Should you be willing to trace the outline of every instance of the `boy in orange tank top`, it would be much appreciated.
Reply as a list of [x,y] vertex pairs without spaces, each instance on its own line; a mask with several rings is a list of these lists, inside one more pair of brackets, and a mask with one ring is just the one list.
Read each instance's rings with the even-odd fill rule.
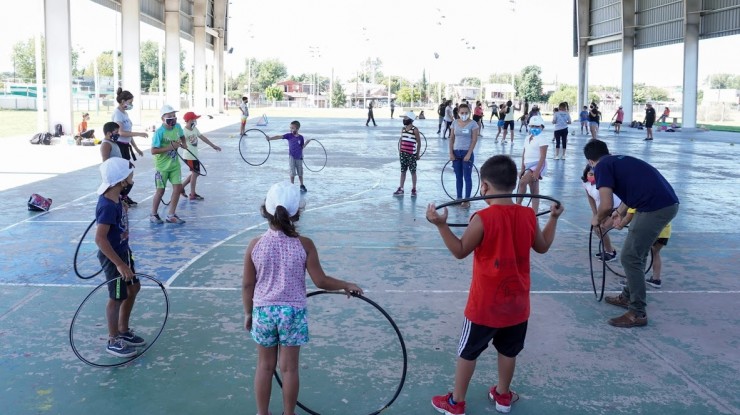
[[[487,199],[488,207],[474,214],[460,239],[447,226],[447,209],[438,214],[433,203],[428,206],[426,218],[436,225],[446,246],[456,258],[462,259],[474,252],[473,273],[469,295],[464,314],[465,320],[459,345],[453,393],[432,397],[432,404],[439,412],[449,415],[465,415],[465,396],[479,356],[491,343],[498,351],[498,384],[490,388],[488,396],[499,412],[508,413],[519,396],[509,389],[514,372],[517,354],[523,349],[530,309],[529,299],[530,283],[530,248],[539,253],[547,253],[554,239],[557,221],[564,207],[552,204],[550,217],[544,228],[540,229],[533,210],[516,204],[511,198]],[[498,155],[488,159],[481,168],[481,195],[508,195],[515,189],[517,178],[517,166],[509,156]]]

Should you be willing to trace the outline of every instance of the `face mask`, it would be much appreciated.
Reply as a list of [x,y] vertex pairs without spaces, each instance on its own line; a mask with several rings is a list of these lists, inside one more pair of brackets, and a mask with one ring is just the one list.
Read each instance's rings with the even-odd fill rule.
[[592,184],[596,183],[595,182],[595,177],[593,176],[587,176],[587,181]]
[[126,104],[124,108],[127,110],[129,110],[133,109],[133,105],[131,103],[127,103],[129,104]]
[[197,123],[197,121],[193,121],[191,127],[192,128],[196,127]]
[[177,121],[177,118],[175,117],[171,118],[165,118],[165,120],[164,120],[167,126],[175,126]]
[[469,114],[465,113],[467,114],[460,114],[460,118],[465,121],[469,119]]
[[119,140],[120,134],[112,134],[111,136],[111,140],[115,142]]
[[407,126],[412,124],[413,122],[413,120],[409,119],[404,119],[403,121],[403,125]]
[[542,133],[542,128],[536,127],[530,127],[530,132],[531,132],[533,136],[537,136]]
[[133,186],[133,183],[130,183],[126,182],[121,192],[122,197],[123,196],[127,196],[130,192]]

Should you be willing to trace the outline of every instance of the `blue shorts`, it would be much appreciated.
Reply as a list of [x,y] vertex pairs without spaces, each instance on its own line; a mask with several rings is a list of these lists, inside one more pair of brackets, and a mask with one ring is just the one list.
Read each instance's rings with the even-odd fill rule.
[[499,127],[503,127],[505,122],[504,120],[500,120],[497,122],[497,126]]
[[300,308],[282,305],[271,305],[269,306],[259,306],[253,307],[253,318],[251,334],[255,342],[264,347],[287,346],[300,346],[308,343],[309,339],[308,327],[305,308]]

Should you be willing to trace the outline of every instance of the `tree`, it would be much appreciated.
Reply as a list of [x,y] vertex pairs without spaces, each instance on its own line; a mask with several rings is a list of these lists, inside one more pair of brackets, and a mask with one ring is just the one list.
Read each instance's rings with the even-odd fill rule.
[[541,100],[542,96],[542,91],[541,68],[536,65],[529,65],[520,72],[521,80],[516,86],[517,94],[521,99],[527,100],[530,102],[535,102]]
[[711,89],[740,89],[740,76],[732,74],[724,73],[719,73],[707,76],[707,82]]
[[282,100],[283,96],[283,90],[279,87],[275,85],[271,85],[273,86],[268,86],[264,91],[266,97],[274,102],[280,100]]
[[412,91],[410,87],[402,87],[397,94],[397,100],[403,103],[411,103],[420,100],[421,96],[421,91],[417,88],[413,88],[413,97],[412,95]]
[[[576,108],[578,100],[577,97],[577,86],[567,85],[562,84],[558,90],[552,93],[548,100],[549,103],[555,106],[562,102],[566,102],[569,103],[570,108]],[[593,101],[598,102],[600,98],[598,94],[594,92],[589,92],[589,103]]]
[[487,80],[491,83],[506,84],[511,84],[513,79],[514,79],[515,75],[510,73],[494,73],[489,76],[489,80]]
[[429,85],[426,76],[426,71],[424,68],[422,75],[422,79],[420,85],[419,84],[421,91],[421,98],[422,102],[428,102],[429,100],[428,91],[428,87]]
[[479,87],[481,86],[481,82],[479,78],[471,77],[465,77],[461,79],[460,84],[464,86],[470,86]]
[[[162,59],[162,72],[166,77],[166,61],[164,58],[164,49],[162,52],[162,57],[159,56],[159,44],[153,41],[146,41],[141,44],[140,51],[141,81],[141,86],[142,90],[157,91],[156,87],[152,87],[152,80],[158,76],[159,66],[159,60]],[[184,71],[185,50],[180,50],[180,65],[179,72]]]
[[[401,83],[405,81],[405,80],[397,76],[390,76],[391,85],[390,92],[392,94],[396,94],[401,87]],[[386,86],[388,86],[388,76],[383,77],[379,78],[378,77],[377,82]],[[351,82],[356,80],[356,77],[350,80]]]
[[384,77],[380,69],[382,66],[382,61],[377,57],[375,58],[368,58],[364,60],[361,64],[361,68],[362,72],[360,75],[360,80],[366,82],[376,82]]
[[254,63],[252,69],[255,75],[254,75],[252,80],[253,90],[267,92],[268,87],[283,79],[287,76],[287,68],[282,62],[276,59],[257,62],[256,69]]
[[[15,76],[21,78],[23,82],[32,82],[35,80],[36,72],[35,49],[35,41],[33,37],[23,41],[17,42],[13,47],[12,56]],[[41,43],[42,64],[45,64],[45,40],[42,36]],[[46,79],[45,74],[45,66],[42,70],[42,79]]]
[[331,98],[331,104],[333,108],[344,107],[346,104],[346,95],[338,79],[334,84],[333,90]]
[[[103,52],[95,58],[97,62],[98,70],[98,75],[100,76],[113,77],[113,51],[106,51]],[[93,63],[90,63],[84,71],[84,75],[90,77],[94,76],[94,68]],[[119,51],[118,68],[118,73],[121,74],[122,72],[122,63]]]
[[635,103],[640,104],[644,104],[648,102],[655,101],[667,101],[669,97],[668,96],[668,92],[664,89],[658,87],[648,86],[643,83],[639,83],[634,85],[633,94],[633,99]]

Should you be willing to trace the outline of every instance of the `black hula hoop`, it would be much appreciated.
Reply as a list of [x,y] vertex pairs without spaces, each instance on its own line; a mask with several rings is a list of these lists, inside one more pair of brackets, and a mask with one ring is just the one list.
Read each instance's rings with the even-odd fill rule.
[[[644,273],[646,276],[652,268],[653,262],[654,261],[652,249],[649,252],[649,261]],[[622,278],[626,278],[626,275],[622,274],[611,267],[608,262],[605,262],[605,267],[611,272],[618,277]],[[600,243],[599,251],[603,256],[604,250],[603,243],[603,239],[600,239]],[[604,235],[608,234],[613,228],[611,228],[604,233]]]
[[75,274],[81,279],[86,279],[84,280],[90,279],[100,274],[103,270],[102,266],[98,271],[91,275],[83,276],[78,269],[77,261],[80,249],[83,241],[90,230],[96,222],[96,219],[93,219],[89,226],[86,229],[81,236],[78,242],[75,252],[73,260],[73,266]]
[[[241,136],[239,142],[239,152],[241,157],[246,164],[253,166],[260,166],[268,160],[271,153],[271,146],[270,142],[269,137],[265,132],[259,129],[253,128],[254,129],[249,129],[244,132]],[[250,131],[255,131],[259,132],[264,135],[268,145],[268,150],[267,155],[263,161],[258,163],[254,163],[250,162],[246,159],[245,155],[242,151],[242,142]]]
[[[188,149],[187,148],[183,148],[183,150],[188,152],[194,159],[196,161],[199,163],[199,168],[197,172],[196,172],[199,176],[203,176],[203,177],[207,176],[207,170],[204,165],[199,158]],[[178,157],[187,165],[187,160],[181,155],[177,152]],[[202,173],[201,171],[202,168]]]
[[143,277],[150,280],[159,286],[165,298],[165,316],[159,331],[153,339],[139,352],[136,355],[124,360],[111,364],[100,364],[89,361],[80,354],[74,343],[74,324],[80,312],[86,303],[97,291],[111,282],[123,278],[122,275],[109,281],[105,281],[93,289],[85,298],[75,313],[70,324],[69,335],[69,339],[70,345],[75,355],[83,362],[88,365],[95,367],[102,368],[119,367],[127,364],[139,358],[153,346],[162,333],[166,324],[168,317],[170,304],[167,292],[163,284],[155,278],[146,274],[136,273],[135,276],[139,278]]
[[[370,413],[369,415],[377,415],[389,407],[397,398],[399,396],[405,382],[407,371],[407,352],[405,343],[402,335],[397,325],[388,313],[378,304],[364,296],[359,294],[352,293],[351,296],[358,298],[368,303],[381,312],[391,325],[398,337],[401,346],[403,357],[403,369],[400,382],[392,398],[381,408]],[[346,295],[346,292],[336,291],[315,291],[308,294],[307,297],[324,294],[333,294]],[[317,412],[312,410],[298,401],[296,405],[311,415],[321,415]],[[282,382],[276,370],[273,375],[282,389]]]
[[303,164],[306,168],[308,170],[315,173],[318,172],[322,171],[326,166],[328,160],[328,156],[325,148],[321,142],[315,139],[311,139],[309,142],[304,145],[304,149],[310,142],[315,142],[320,145],[324,153],[324,160],[323,165],[319,168],[315,170],[310,167],[309,166],[306,162],[305,159],[305,155],[303,160]]
[[[559,206],[562,204],[557,200],[549,196],[529,194],[498,194],[494,195],[486,195],[450,201],[452,202],[447,202],[435,207],[435,211],[446,207],[460,204],[464,202],[469,202],[481,200],[505,198],[516,198],[520,197],[525,198],[535,198],[549,200],[555,203]],[[469,223],[446,223],[450,227],[467,227]],[[551,210],[536,213],[536,217],[551,213]]]
[[[423,157],[427,149],[427,140],[424,134],[420,131],[419,130],[420,137],[423,138],[424,147],[419,156],[419,159]],[[399,154],[401,151],[401,144],[402,138],[399,138],[398,144],[398,148]]]
[[[596,298],[597,302],[599,302],[603,300],[605,290],[606,270],[606,261],[602,261],[602,273],[600,295],[596,285],[596,278],[594,274],[594,268],[593,264],[594,258],[593,249],[592,251],[593,242],[594,226],[592,225],[589,232],[589,248],[588,250],[591,280],[594,294]],[[600,237],[600,242],[598,246],[599,253],[602,258],[604,254],[603,245]],[[598,227],[599,233],[601,233],[601,229],[599,225]]]
[[[452,200],[456,200],[447,190],[445,186],[443,178],[444,178],[444,174],[447,167],[453,160],[448,160],[446,164],[443,166],[440,177],[441,179],[442,187],[446,195]],[[478,195],[480,188],[480,173],[476,165],[471,162],[467,162],[472,164],[478,178],[478,184],[472,197],[476,197]]]

